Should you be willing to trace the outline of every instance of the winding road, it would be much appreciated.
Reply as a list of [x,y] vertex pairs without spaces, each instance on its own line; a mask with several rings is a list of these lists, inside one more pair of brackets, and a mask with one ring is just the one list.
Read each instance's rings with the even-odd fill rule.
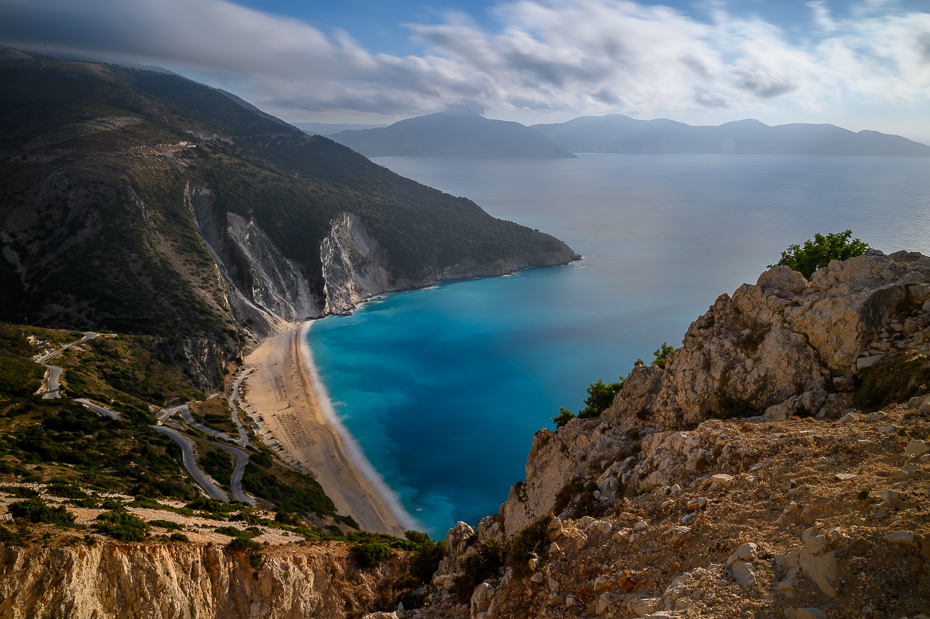
[[59,354],[70,347],[87,341],[96,338],[99,334],[91,332],[84,332],[84,338],[66,345],[37,359],[36,362],[44,366],[49,371],[49,375],[47,383],[47,390],[42,399],[60,399],[60,380],[63,370],[56,366],[47,365],[45,362]]
[[234,443],[244,448],[251,446],[246,430],[237,413],[236,401],[242,404],[240,391],[242,382],[252,370],[244,369],[235,380],[232,386],[227,400],[231,413],[231,418],[238,430],[239,438],[235,439],[227,433],[213,429],[198,422],[194,418],[187,404],[174,407],[169,409],[159,416],[159,421],[164,422],[179,412],[187,424],[213,437]]
[[[181,448],[184,467],[194,479],[206,492],[212,498],[225,502],[229,502],[227,495],[211,481],[201,469],[197,466],[193,450],[192,442],[186,436],[171,428],[156,425],[150,427],[174,440]],[[241,487],[241,476],[240,478],[240,489]]]
[[236,459],[236,463],[234,471],[231,477],[230,487],[234,500],[245,502],[255,506],[255,499],[246,494],[242,488],[242,480],[245,469],[249,461],[249,454],[243,450],[233,446],[216,443],[211,443],[233,454]]
[[83,398],[78,398],[73,401],[80,403],[87,408],[103,416],[113,419],[118,419],[118,413],[112,410],[95,404]]
[[[245,447],[250,445],[245,429],[235,413],[234,399],[247,372],[242,372],[232,387],[228,402],[233,412],[232,417],[239,430],[239,439],[234,439],[225,433],[214,430],[196,422],[186,404],[169,409],[158,418],[160,423],[170,424],[172,428],[161,425],[149,426],[154,430],[169,437],[180,446],[182,453],[182,461],[185,468],[199,486],[212,498],[229,503],[229,497],[218,487],[212,481],[197,464],[191,440],[177,430],[184,429],[180,425],[166,420],[179,411],[187,423],[211,436],[235,443]],[[234,500],[256,505],[255,499],[246,494],[242,488],[242,479],[249,460],[249,454],[242,449],[229,445],[208,441],[235,456],[236,462],[230,481],[230,487]],[[82,339],[66,345],[37,359],[36,362],[47,368],[49,372],[47,392],[43,395],[43,399],[60,399],[60,378],[63,372],[61,368],[44,363],[72,346],[96,338],[98,334],[86,331]],[[120,418],[117,412],[89,401],[83,398],[76,398],[75,401],[97,414],[114,420]]]

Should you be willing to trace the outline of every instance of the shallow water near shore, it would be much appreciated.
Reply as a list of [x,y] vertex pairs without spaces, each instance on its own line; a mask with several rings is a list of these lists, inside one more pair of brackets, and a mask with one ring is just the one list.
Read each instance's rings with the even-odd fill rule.
[[589,383],[626,375],[638,357],[648,362],[662,342],[679,347],[686,328],[721,295],[752,281],[790,244],[802,242],[815,234],[853,229],[854,235],[886,253],[903,248],[930,254],[930,159],[895,158],[677,155],[583,155],[573,160],[484,160],[381,157],[374,162],[448,193],[470,197],[492,215],[546,231],[565,241],[585,259],[567,266],[526,271],[512,276],[453,283],[372,300],[353,315],[319,320],[306,336],[336,412],[373,465],[426,532],[440,537],[460,519],[475,525],[481,517],[495,513],[515,481],[523,479],[525,461],[535,430],[552,426],[550,419],[563,406],[577,412]]

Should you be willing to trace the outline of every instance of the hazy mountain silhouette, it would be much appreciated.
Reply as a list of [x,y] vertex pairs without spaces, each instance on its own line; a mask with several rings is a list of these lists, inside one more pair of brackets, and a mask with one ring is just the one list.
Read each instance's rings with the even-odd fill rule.
[[445,113],[438,113],[400,121],[385,128],[338,132],[327,137],[368,157],[389,156],[416,156],[494,158],[574,158],[572,154],[555,144],[548,138],[518,123],[496,120],[490,120],[478,115],[465,115]]
[[387,125],[381,124],[364,124],[330,123],[322,123],[315,122],[311,123],[292,123],[292,125],[298,128],[307,134],[328,136],[342,131],[351,130],[360,130],[378,128],[382,128]]
[[719,126],[693,126],[665,119],[649,120],[638,120],[619,114],[597,117],[581,117],[561,124],[540,124],[529,127],[571,152],[656,153],[707,153],[887,156],[930,156],[930,147],[898,136],[871,131],[854,132],[829,124],[786,124],[772,127],[751,119],[726,123]]

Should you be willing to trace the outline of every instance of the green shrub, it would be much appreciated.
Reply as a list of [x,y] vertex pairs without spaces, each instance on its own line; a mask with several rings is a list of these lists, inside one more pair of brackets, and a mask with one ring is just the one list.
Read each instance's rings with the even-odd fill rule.
[[652,364],[664,369],[667,363],[674,351],[674,347],[667,345],[667,342],[663,342],[659,349],[654,352],[654,359]]
[[223,526],[215,529],[216,532],[225,535],[239,539],[247,540],[251,540],[253,536],[249,533],[231,526]]
[[391,554],[391,550],[389,546],[381,543],[363,543],[355,546],[353,549],[356,559],[362,568],[369,568],[379,564],[388,558]]
[[40,498],[33,498],[26,500],[10,504],[7,511],[15,518],[20,518],[25,519],[33,523],[44,523],[67,527],[75,526],[75,516],[69,512],[62,506],[51,508]]
[[579,412],[578,417],[582,419],[593,418],[598,416],[612,404],[616,396],[623,387],[624,380],[621,376],[618,383],[605,384],[601,379],[590,385],[586,390],[588,397],[584,400],[585,408]]
[[560,428],[566,425],[570,421],[576,417],[572,412],[568,410],[561,406],[559,415],[551,418],[556,427]]
[[184,525],[179,523],[158,519],[160,520],[153,520],[149,521],[149,526],[155,526],[171,531],[178,531],[184,529]]
[[5,487],[1,491],[18,498],[28,499],[37,497],[40,495],[37,491],[27,487]]
[[247,538],[237,537],[230,542],[230,543],[226,545],[226,548],[233,551],[246,552],[261,551],[264,547],[259,543]]
[[286,525],[298,527],[304,527],[305,525],[301,518],[299,516],[280,511],[275,514],[274,521]]
[[100,533],[119,540],[134,542],[141,541],[150,529],[149,524],[139,517],[127,511],[123,510],[100,513],[96,519],[101,522],[96,522],[91,526]]
[[530,553],[535,552],[540,559],[544,561],[548,539],[548,529],[554,518],[550,512],[535,521],[523,527],[510,541],[508,549],[506,564],[513,569],[513,574],[519,578],[531,575],[532,571],[529,565]]
[[406,550],[410,551],[415,550],[417,544],[409,539],[404,539],[388,534],[365,531],[352,531],[343,538],[347,541],[358,543],[377,543],[385,545],[391,548]]
[[9,544],[18,544],[20,540],[18,536],[14,533],[2,525],[0,525],[0,543]]
[[143,508],[148,509],[165,510],[166,507],[154,499],[141,495],[135,496],[134,500],[127,505],[130,507]]
[[477,543],[474,547],[477,552],[469,554],[461,561],[462,573],[454,582],[451,592],[460,603],[467,603],[475,587],[487,579],[498,575],[504,564],[505,550],[501,544],[492,539]]
[[[624,379],[620,377],[619,382],[606,384],[600,379],[585,390],[588,396],[584,401],[585,407],[576,415],[580,419],[588,419],[597,417],[612,404],[615,397],[623,387]],[[557,428],[561,428],[576,416],[564,408],[560,408],[560,414],[552,419]]]
[[803,247],[796,244],[790,246],[781,253],[781,259],[774,265],[768,265],[768,269],[782,264],[802,273],[809,280],[817,269],[827,266],[831,260],[844,260],[864,254],[871,249],[868,245],[857,238],[850,240],[852,232],[848,229],[841,233],[831,233],[824,236],[818,233],[814,235],[814,241],[806,240]]
[[215,514],[225,514],[238,509],[238,507],[219,500],[203,497],[199,497],[184,506],[190,509]]
[[169,538],[173,541],[187,543],[191,540],[185,535],[180,533],[172,533]]
[[411,541],[418,544],[411,558],[409,566],[409,573],[420,582],[429,583],[445,554],[445,540],[434,541],[430,539],[428,535],[414,531],[406,531],[405,536]]
[[56,497],[72,499],[82,499],[87,497],[87,494],[79,488],[69,483],[59,480],[54,480],[46,486],[46,492],[51,495]]

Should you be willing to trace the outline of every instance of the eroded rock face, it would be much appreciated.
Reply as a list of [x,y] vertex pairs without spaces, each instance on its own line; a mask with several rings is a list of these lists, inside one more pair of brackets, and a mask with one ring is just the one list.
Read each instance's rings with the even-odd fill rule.
[[930,295],[930,258],[905,252],[889,255],[865,255],[842,262],[834,261],[827,267],[816,271],[810,283],[786,266],[776,267],[762,274],[755,285],[743,284],[731,295],[721,295],[712,307],[689,327],[681,347],[676,350],[664,371],[652,370],[653,377],[645,397],[639,383],[621,391],[605,417],[623,422],[631,411],[651,414],[661,427],[672,428],[695,424],[709,417],[726,413],[728,407],[741,406],[761,411],[795,398],[783,413],[791,413],[802,404],[815,414],[825,399],[813,396],[798,401],[804,394],[825,392],[857,372],[857,364],[871,343],[883,332],[893,311],[921,306]]
[[[739,616],[774,606],[777,616],[825,616],[814,606],[827,600],[836,613],[858,614],[863,587],[890,588],[881,568],[857,581],[846,562],[854,545],[856,556],[894,557],[920,574],[929,555],[925,528],[918,532],[917,499],[905,514],[904,492],[885,488],[866,519],[859,489],[889,483],[923,497],[927,484],[919,473],[930,461],[930,448],[923,439],[891,441],[892,435],[925,436],[930,397],[923,394],[893,408],[867,415],[851,412],[857,371],[885,354],[908,359],[930,354],[930,260],[918,254],[867,255],[819,270],[811,283],[786,267],[773,268],[729,295],[723,295],[691,327],[665,367],[634,367],[611,407],[595,419],[574,419],[554,433],[546,428],[536,433],[527,461],[525,481],[515,485],[497,514],[482,519],[476,539],[506,541],[549,512],[553,517],[531,577],[500,580],[487,617],[552,617],[567,611],[602,616]],[[914,597],[913,608],[922,607],[930,582],[925,577],[919,586],[902,579],[895,595]],[[471,553],[460,531],[454,537],[458,558]],[[743,407],[735,421],[719,419],[728,407]],[[803,525],[800,541],[784,533]],[[454,574],[456,561],[449,561],[443,570]]]
[[293,321],[319,314],[321,302],[312,291],[312,286],[307,276],[295,262],[283,256],[265,232],[258,227],[254,221],[247,220],[233,213],[227,213],[229,236],[247,259],[250,271],[248,297],[252,302],[274,315],[288,321]]
[[[187,187],[186,202],[197,223],[198,231],[216,263],[219,277],[226,288],[225,308],[234,310],[238,320],[260,335],[274,333],[281,323],[350,312],[360,303],[381,293],[427,287],[438,282],[480,277],[498,276],[531,267],[560,265],[582,258],[563,243],[553,238],[551,244],[484,263],[468,257],[455,264],[443,266],[426,264],[415,278],[399,277],[393,272],[386,252],[376,239],[369,234],[361,218],[352,213],[344,212],[332,221],[330,232],[320,245],[321,273],[316,273],[308,266],[286,257],[255,221],[218,208],[212,189],[191,181]],[[15,263],[18,257],[10,255],[8,261]]]
[[[688,433],[680,431],[739,407],[774,421],[802,412],[813,415],[839,411],[850,396],[836,393],[852,382],[857,366],[887,344],[875,340],[887,330],[910,334],[907,346],[916,345],[924,333],[918,318],[930,310],[930,258],[904,251],[887,256],[874,252],[843,262],[836,261],[816,272],[811,282],[784,265],[764,272],[755,284],[743,284],[732,295],[722,294],[705,314],[691,324],[680,348],[676,349],[664,369],[654,366],[633,368],[612,405],[596,420],[573,420],[557,432],[544,429],[537,432],[527,461],[525,482],[514,486],[498,515],[479,528],[479,534],[511,536],[528,523],[557,508],[559,492],[563,499],[596,493],[597,502],[674,483],[670,472],[680,465],[697,471],[718,455],[696,447]],[[641,442],[644,465],[630,457],[638,433],[647,433]],[[909,322],[889,322],[890,315],[913,311],[922,308]],[[590,470],[599,471],[592,480]]]
[[253,221],[217,208],[213,191],[192,181],[188,186],[186,198],[206,247],[213,257],[225,288],[227,309],[233,309],[239,320],[261,335],[272,334],[281,323],[321,315],[323,302],[314,294],[311,280],[298,264],[284,256],[265,232]]
[[0,565],[4,565],[0,583],[1,615],[10,619],[25,619],[66,616],[75,619],[114,619],[131,616],[141,619],[163,619],[183,617],[222,619],[256,618],[267,619],[317,617],[321,619],[343,617],[352,601],[371,595],[380,580],[399,574],[399,567],[388,562],[379,570],[363,571],[353,567],[346,548],[337,545],[295,548],[279,553],[271,552],[260,567],[252,569],[246,556],[216,546],[150,545],[107,543],[89,547],[53,548],[0,546]]
[[191,339],[175,340],[166,338],[161,340],[161,347],[173,362],[188,378],[195,387],[202,391],[209,393],[223,388],[223,377],[222,370],[225,365],[238,351],[230,345],[225,345],[206,339]]
[[359,302],[386,291],[393,289],[392,277],[385,252],[374,238],[370,236],[359,218],[346,212],[334,222],[331,232],[323,241],[321,248],[321,256],[324,280],[325,314],[344,313],[354,308]]
[[388,256],[377,240],[369,234],[360,218],[350,213],[344,213],[333,222],[331,232],[321,245],[321,258],[323,266],[325,307],[324,314],[337,314],[349,312],[360,302],[382,293],[426,287],[435,283],[480,277],[500,276],[530,267],[562,265],[581,258],[563,243],[557,242],[554,250],[538,248],[534,251],[517,253],[489,262],[481,262],[469,257],[449,266],[426,265],[417,278],[398,277],[392,271]]

